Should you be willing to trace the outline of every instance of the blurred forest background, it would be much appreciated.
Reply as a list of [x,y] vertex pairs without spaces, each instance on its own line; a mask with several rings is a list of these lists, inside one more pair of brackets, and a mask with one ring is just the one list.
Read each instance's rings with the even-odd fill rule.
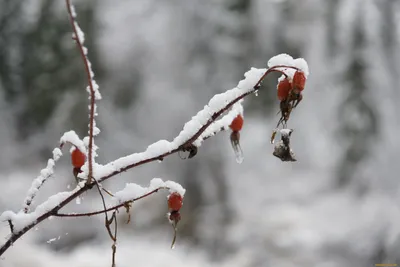
[[[171,139],[178,134],[185,122],[206,104],[213,95],[234,87],[250,67],[265,68],[269,58],[282,52],[308,60],[310,73],[302,102],[292,115],[289,126],[294,129],[293,146],[299,162],[286,164],[273,157],[269,138],[277,120],[276,77],[270,77],[263,84],[258,97],[250,96],[245,101],[245,123],[241,139],[246,161],[236,165],[227,132],[206,141],[194,159],[182,160],[177,156],[138,168],[108,182],[106,187],[113,191],[121,190],[125,183],[135,181],[145,186],[152,177],[176,180],[187,189],[176,249],[171,251],[172,230],[166,219],[165,192],[134,204],[132,222],[121,226],[117,255],[118,266],[221,266],[255,267],[340,266],[370,267],[377,263],[400,263],[400,189],[399,140],[400,122],[397,107],[400,101],[400,0],[158,0],[84,1],[76,1],[79,22],[86,35],[86,43],[103,99],[99,104],[99,162],[105,163],[117,157],[144,150],[149,144],[160,139]],[[19,210],[30,183],[39,173],[63,132],[74,129],[83,137],[87,130],[87,95],[84,69],[73,41],[64,1],[44,0],[0,0],[0,210]],[[111,244],[103,224],[103,216],[78,219],[53,219],[46,222],[17,242],[0,261],[0,266],[110,266]],[[34,204],[38,204],[52,194],[75,186],[68,156],[64,156],[57,168],[57,175],[47,183]],[[78,203],[66,209],[70,211],[85,211],[102,206],[96,192],[90,192]],[[9,234],[7,224],[2,222],[2,236]],[[119,216],[127,219],[122,211]]]

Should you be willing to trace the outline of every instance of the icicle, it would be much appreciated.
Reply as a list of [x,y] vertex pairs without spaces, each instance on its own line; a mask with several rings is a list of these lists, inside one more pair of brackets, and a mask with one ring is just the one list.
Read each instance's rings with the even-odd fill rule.
[[233,131],[231,134],[230,138],[231,140],[231,144],[235,154],[236,162],[240,164],[241,163],[242,163],[244,159],[244,155],[239,142],[240,138],[240,133],[237,131]]

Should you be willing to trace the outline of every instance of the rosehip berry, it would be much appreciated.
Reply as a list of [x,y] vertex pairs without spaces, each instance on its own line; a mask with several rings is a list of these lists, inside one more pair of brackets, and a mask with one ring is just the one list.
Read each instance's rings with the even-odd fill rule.
[[306,79],[306,78],[303,72],[301,71],[296,71],[293,77],[293,82],[292,80],[293,85],[293,89],[300,91],[304,90]]
[[76,148],[71,154],[71,159],[72,165],[76,168],[80,168],[84,165],[86,158],[86,157],[80,150]]
[[169,210],[174,211],[179,211],[181,208],[183,204],[183,199],[181,195],[179,193],[175,192],[173,193],[171,193],[168,197],[168,206]]
[[233,131],[240,131],[242,129],[244,121],[243,117],[239,114],[232,122],[230,126],[229,126],[232,130]]
[[288,96],[290,91],[292,88],[291,84],[288,79],[285,78],[285,79],[279,82],[277,90],[277,96],[280,102],[281,101],[287,99]]

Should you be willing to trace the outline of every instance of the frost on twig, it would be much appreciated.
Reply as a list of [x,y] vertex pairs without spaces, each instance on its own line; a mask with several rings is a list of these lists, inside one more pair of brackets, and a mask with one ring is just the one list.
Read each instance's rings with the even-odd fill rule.
[[275,145],[273,155],[277,157],[283,161],[297,161],[294,153],[290,146],[290,138],[293,131],[292,129],[281,129],[280,132],[281,136],[281,140],[277,143]]
[[31,186],[24,201],[23,208],[23,213],[27,213],[32,202],[39,190],[44,183],[49,178],[54,174],[54,170],[55,164],[59,159],[62,155],[61,149],[57,148],[56,147],[53,151],[53,156],[50,160],[49,158],[46,168],[42,169],[39,176],[33,181]]

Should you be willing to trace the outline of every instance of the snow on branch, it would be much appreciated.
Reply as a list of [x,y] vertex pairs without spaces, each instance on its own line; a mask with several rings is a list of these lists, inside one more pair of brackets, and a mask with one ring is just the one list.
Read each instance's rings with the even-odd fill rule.
[[78,185],[73,191],[65,192],[61,192],[54,195],[48,198],[49,199],[38,206],[36,208],[33,212],[29,213],[19,212],[20,213],[15,213],[11,211],[4,211],[0,217],[0,221],[11,221],[13,228],[13,234],[17,234],[20,232],[25,230],[26,228],[39,223],[43,220],[47,218],[51,215],[51,211],[58,207],[62,202],[69,198],[81,189]]
[[101,95],[99,91],[99,87],[97,83],[94,79],[94,73],[92,69],[91,64],[87,56],[88,50],[84,45],[85,38],[84,34],[76,20],[77,15],[75,9],[70,0],[66,0],[68,12],[69,14],[71,25],[73,29],[73,37],[79,49],[85,68],[89,85],[87,88],[89,95],[90,104],[89,107],[89,115],[88,148],[88,163],[87,183],[90,183],[92,178],[93,172],[93,165],[95,161],[95,151],[97,148],[94,143],[94,137],[100,133],[100,129],[96,125],[95,116],[97,116],[97,111],[96,100],[101,100]]
[[280,54],[271,58],[268,62],[268,67],[277,71],[281,71],[285,75],[292,79],[296,70],[300,70],[305,74],[306,78],[307,78],[309,74],[309,70],[307,62],[302,58],[298,58],[294,59],[290,55],[286,54]]
[[[214,96],[205,107],[194,116],[184,125],[183,129],[175,139],[171,142],[165,140],[161,140],[150,145],[144,152],[136,153],[120,158],[103,166],[97,165],[95,172],[93,174],[95,179],[101,182],[117,174],[142,164],[157,160],[161,160],[166,156],[179,151],[183,151],[188,145],[193,145],[199,146],[201,141],[195,142],[207,129],[220,116],[235,104],[246,96],[254,92],[257,86],[267,71],[266,69],[261,69],[251,68],[245,75],[245,79],[241,80],[236,87],[225,92]],[[221,123],[228,123],[225,120]],[[233,113],[226,118],[227,120]]]
[[230,125],[235,118],[239,115],[243,116],[243,108],[242,104],[243,100],[240,100],[232,106],[231,110],[225,115],[220,119],[214,122],[195,140],[193,144],[198,147],[202,144],[203,141],[217,134],[222,131],[228,130]]
[[47,179],[54,175],[54,170],[55,164],[59,159],[62,155],[61,149],[57,148],[56,147],[53,151],[53,155],[52,159],[49,159],[46,168],[42,169],[39,176],[33,181],[31,186],[24,201],[23,208],[23,212],[26,213],[29,211],[29,208],[32,203],[33,200],[43,184],[44,184]]
[[87,154],[85,144],[74,131],[70,130],[72,131],[65,132],[61,138],[60,139],[60,147],[61,149],[64,145],[64,144],[68,143],[74,146],[86,155]]

